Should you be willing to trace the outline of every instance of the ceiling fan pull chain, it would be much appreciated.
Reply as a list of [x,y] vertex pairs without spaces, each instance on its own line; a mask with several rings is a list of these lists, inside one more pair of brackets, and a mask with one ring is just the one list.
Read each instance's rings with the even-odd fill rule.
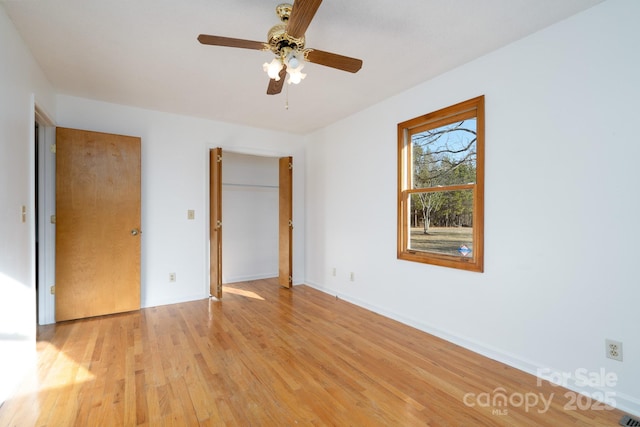
[[288,110],[289,108],[289,85],[287,85],[286,92],[286,100],[285,109]]

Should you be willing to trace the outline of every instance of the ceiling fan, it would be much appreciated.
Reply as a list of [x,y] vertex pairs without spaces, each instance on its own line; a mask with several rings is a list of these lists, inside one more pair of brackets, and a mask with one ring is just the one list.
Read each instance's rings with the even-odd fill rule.
[[219,36],[200,34],[197,40],[203,44],[269,51],[273,52],[276,56],[270,63],[266,63],[262,66],[270,78],[266,93],[271,95],[280,93],[283,87],[285,76],[289,75],[288,83],[297,84],[307,75],[301,72],[305,61],[353,73],[357,72],[362,66],[362,60],[315,49],[305,48],[305,32],[323,0],[295,0],[293,5],[287,3],[279,4],[276,8],[276,12],[282,23],[274,26],[268,31],[267,42],[253,41]]

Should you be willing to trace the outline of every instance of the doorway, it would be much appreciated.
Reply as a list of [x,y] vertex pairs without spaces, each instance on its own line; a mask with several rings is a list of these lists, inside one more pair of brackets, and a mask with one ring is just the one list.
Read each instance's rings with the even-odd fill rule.
[[[291,194],[284,198],[288,203],[283,204],[281,171],[283,159],[287,160],[288,166],[292,159],[237,153],[212,149],[211,166],[212,177],[210,199],[218,202],[220,206],[211,205],[211,295],[221,297],[221,291],[218,285],[277,277],[286,279],[279,284],[285,287],[291,287],[291,250],[282,251],[283,234],[291,234]],[[284,230],[282,224],[282,211],[287,215]],[[223,165],[216,178],[216,165]],[[219,195],[216,189],[216,180],[220,181]],[[287,247],[290,248],[290,238],[284,240]],[[221,215],[222,221],[218,223],[218,215]],[[223,157],[224,161],[218,161],[218,156]],[[291,186],[290,182],[285,182],[285,186]],[[222,230],[221,223],[224,223],[224,234]],[[285,263],[287,272],[283,274]],[[292,174],[287,166],[287,173]],[[286,260],[282,261],[284,252]]]

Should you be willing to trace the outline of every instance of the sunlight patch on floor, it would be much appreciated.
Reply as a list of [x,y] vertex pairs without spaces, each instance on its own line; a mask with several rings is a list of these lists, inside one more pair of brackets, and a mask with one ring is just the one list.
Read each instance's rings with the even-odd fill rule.
[[37,343],[38,349],[38,360],[46,360],[48,365],[52,359],[54,361],[49,369],[47,375],[43,378],[39,378],[36,368],[31,372],[22,384],[15,397],[37,394],[43,391],[70,387],[77,384],[95,380],[97,377],[86,368],[69,357],[63,352],[50,343],[41,341]]
[[264,301],[264,298],[259,295],[255,292],[242,289],[239,289],[227,286],[223,286],[223,292],[225,292],[250,298],[259,300]]

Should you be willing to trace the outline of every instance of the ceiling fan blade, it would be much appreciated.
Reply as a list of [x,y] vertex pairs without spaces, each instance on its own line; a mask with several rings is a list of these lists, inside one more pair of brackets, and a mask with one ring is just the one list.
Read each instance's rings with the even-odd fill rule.
[[362,60],[320,50],[312,49],[305,54],[305,59],[310,62],[326,66],[353,73],[355,73],[361,69],[362,65]]
[[289,35],[294,38],[299,38],[304,36],[305,32],[314,16],[322,1],[323,0],[295,0],[287,25],[286,30]]
[[198,36],[198,40],[201,44],[210,45],[225,46],[230,47],[250,49],[257,50],[268,50],[269,46],[262,42],[240,39],[218,36],[201,34]]
[[279,94],[282,90],[285,81],[286,73],[286,66],[285,64],[279,73],[280,80],[276,81],[275,79],[270,79],[267,91],[267,95],[272,95]]

